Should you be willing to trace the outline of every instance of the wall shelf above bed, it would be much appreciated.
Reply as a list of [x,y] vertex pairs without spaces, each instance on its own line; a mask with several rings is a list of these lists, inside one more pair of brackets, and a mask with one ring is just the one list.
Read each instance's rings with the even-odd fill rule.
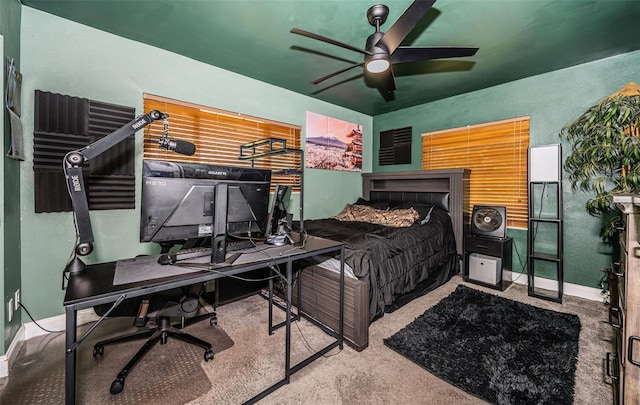
[[286,145],[286,140],[278,138],[267,138],[247,143],[240,145],[240,154],[238,159],[241,160],[251,161],[253,167],[253,161],[257,159],[270,157],[272,156],[284,154],[300,154],[301,156],[300,168],[290,169],[286,169],[282,171],[285,174],[293,174],[302,175],[303,150],[294,148],[288,148]]
[[251,161],[251,166],[254,167],[254,161],[258,159],[264,159],[278,155],[295,154],[299,155],[299,163],[298,167],[292,167],[276,170],[272,170],[273,174],[278,174],[295,176],[299,176],[299,231],[303,233],[303,181],[304,153],[303,149],[291,148],[287,147],[287,140],[278,138],[266,138],[240,145],[239,160],[247,161]]

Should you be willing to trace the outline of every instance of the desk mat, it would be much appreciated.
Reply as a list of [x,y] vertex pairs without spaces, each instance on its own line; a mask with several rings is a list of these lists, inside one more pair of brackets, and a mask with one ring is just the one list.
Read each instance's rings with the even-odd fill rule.
[[279,258],[301,253],[304,253],[304,250],[290,245],[274,246],[264,245],[264,247],[260,246],[253,248],[240,251],[232,252],[237,254],[240,253],[240,256],[233,261],[233,265],[247,264],[272,259],[274,260]]
[[194,268],[188,268],[170,265],[161,265],[157,262],[160,255],[152,255],[148,256],[140,256],[135,258],[116,261],[116,266],[113,283],[114,285],[118,285],[131,283],[166,277],[197,272],[202,270]]

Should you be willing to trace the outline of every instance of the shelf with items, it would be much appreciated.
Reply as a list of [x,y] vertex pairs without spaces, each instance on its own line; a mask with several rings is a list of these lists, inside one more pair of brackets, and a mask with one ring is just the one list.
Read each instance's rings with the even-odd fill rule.
[[[544,182],[530,181],[529,186],[528,253],[528,294],[532,296],[556,302],[562,302],[563,290],[563,229],[561,191],[561,182]],[[545,287],[536,286],[536,280],[540,283],[540,278],[536,279],[536,275],[550,276]],[[545,199],[553,203],[542,206]]]
[[294,154],[299,156],[298,167],[292,167],[276,170],[272,170],[272,173],[278,175],[297,176],[299,179],[299,230],[303,233],[303,181],[304,153],[303,149],[291,148],[287,146],[287,140],[283,139],[269,137],[240,145],[238,159],[244,161],[250,161],[253,168],[256,160],[279,156]]

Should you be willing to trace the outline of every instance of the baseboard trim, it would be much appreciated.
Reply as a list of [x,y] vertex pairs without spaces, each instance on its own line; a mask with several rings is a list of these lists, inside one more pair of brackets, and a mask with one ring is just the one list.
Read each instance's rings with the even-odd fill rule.
[[[564,295],[569,295],[594,301],[603,302],[605,298],[600,289],[565,282],[563,285],[563,291]],[[539,277],[535,277],[535,286],[544,289],[556,291],[557,287],[557,281]],[[527,274],[523,273],[505,272],[505,276],[507,279],[511,278],[512,282],[523,285],[527,285],[528,281]]]
[[[36,323],[32,321],[21,325],[18,331],[12,341],[5,355],[0,356],[0,378],[8,377],[10,368],[14,361],[22,346],[23,342],[31,338],[49,333],[41,328],[56,332],[64,332],[66,324],[66,319],[65,314],[39,320]],[[100,319],[90,307],[89,309],[78,311],[77,316],[77,324],[80,325]]]
[[25,331],[24,325],[21,325],[17,332],[8,349],[4,356],[0,356],[0,378],[8,377],[9,373],[9,370],[21,348],[23,343],[26,339],[24,335]]

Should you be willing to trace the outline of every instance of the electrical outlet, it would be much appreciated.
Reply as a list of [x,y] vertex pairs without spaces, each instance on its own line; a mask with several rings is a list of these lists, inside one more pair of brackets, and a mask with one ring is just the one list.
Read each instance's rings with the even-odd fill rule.
[[14,307],[13,304],[14,299],[12,297],[8,302],[7,308],[8,312],[8,321],[11,322],[13,318]]
[[17,311],[19,309],[21,300],[21,293],[20,289],[17,289],[14,294],[14,309]]

